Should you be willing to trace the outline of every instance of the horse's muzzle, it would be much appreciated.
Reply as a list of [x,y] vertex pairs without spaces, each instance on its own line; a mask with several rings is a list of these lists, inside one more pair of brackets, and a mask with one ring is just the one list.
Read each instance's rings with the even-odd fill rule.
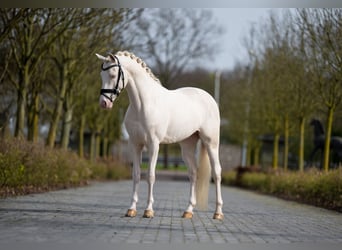
[[100,107],[104,109],[111,109],[112,107],[112,102],[106,100],[102,98],[100,98]]

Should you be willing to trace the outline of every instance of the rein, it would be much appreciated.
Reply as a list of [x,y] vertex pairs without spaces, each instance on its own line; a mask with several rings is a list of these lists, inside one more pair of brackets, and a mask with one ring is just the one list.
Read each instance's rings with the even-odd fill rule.
[[[117,61],[117,64],[113,64],[103,68],[104,62],[101,66],[102,71],[106,71],[114,67],[118,67],[118,75],[116,84],[114,88],[112,89],[102,89],[100,90],[100,94],[112,102],[114,101],[113,96],[117,96],[117,98],[120,94],[120,91],[119,86],[120,80],[122,80],[122,84],[124,88],[124,74],[121,65],[117,56],[110,54],[108,55],[115,61],[113,62]],[[105,95],[107,94],[110,94],[110,96]]]

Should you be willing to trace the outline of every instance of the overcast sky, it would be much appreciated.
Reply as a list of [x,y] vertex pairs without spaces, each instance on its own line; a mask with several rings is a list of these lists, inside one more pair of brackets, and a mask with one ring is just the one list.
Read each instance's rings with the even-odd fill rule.
[[212,9],[215,19],[225,28],[225,33],[222,39],[222,51],[213,62],[212,70],[218,69],[223,70],[232,69],[237,61],[241,61],[246,60],[247,56],[242,40],[249,32],[252,23],[257,23],[264,19],[268,17],[271,11],[275,11],[276,13],[281,12],[281,9],[259,8],[243,8],[239,9],[229,8]]

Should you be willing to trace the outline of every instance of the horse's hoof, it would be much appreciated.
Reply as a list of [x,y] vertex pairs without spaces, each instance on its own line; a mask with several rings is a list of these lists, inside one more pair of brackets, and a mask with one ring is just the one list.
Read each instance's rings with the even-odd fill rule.
[[213,219],[222,220],[224,219],[224,215],[221,213],[215,213],[213,217]]
[[137,211],[133,209],[128,209],[126,215],[125,213],[125,217],[135,217],[137,215]]
[[182,218],[191,219],[193,217],[193,213],[191,212],[185,211],[182,216]]
[[153,218],[154,216],[154,211],[152,210],[145,210],[143,216],[145,218]]

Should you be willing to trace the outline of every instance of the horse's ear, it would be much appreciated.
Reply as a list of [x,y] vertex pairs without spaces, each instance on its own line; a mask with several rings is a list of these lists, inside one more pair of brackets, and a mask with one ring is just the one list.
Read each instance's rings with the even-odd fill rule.
[[96,53],[95,53],[97,57],[101,60],[105,61],[109,61],[109,59],[103,56]]

